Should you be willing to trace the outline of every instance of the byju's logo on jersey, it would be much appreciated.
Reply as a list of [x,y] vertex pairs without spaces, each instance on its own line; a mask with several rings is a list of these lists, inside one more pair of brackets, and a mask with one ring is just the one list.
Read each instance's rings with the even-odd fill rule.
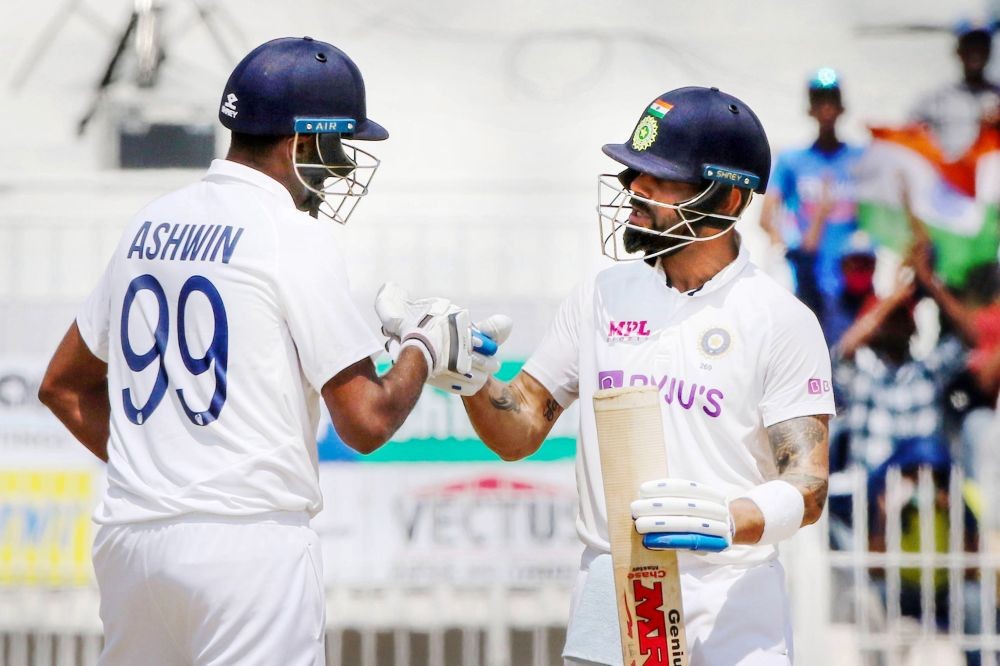
[[634,339],[650,337],[651,333],[648,328],[648,320],[620,320],[618,321],[610,321],[607,336],[607,340],[622,339]]
[[238,111],[236,107],[236,102],[238,101],[238,97],[233,93],[229,93],[225,101],[220,110],[220,112],[230,117],[234,118],[238,115]]
[[599,389],[621,388],[627,386],[657,386],[664,401],[671,406],[676,404],[686,410],[690,410],[698,403],[703,413],[715,419],[721,415],[724,395],[721,390],[685,380],[666,376],[658,377],[652,374],[631,374],[628,378],[623,370],[610,370],[598,372],[598,385]]
[[598,384],[600,389],[622,388],[624,385],[624,371],[620,370],[613,370],[611,371],[600,371],[598,377]]
[[827,393],[832,389],[829,381],[818,378],[809,378],[807,385],[808,393],[811,395],[821,395]]

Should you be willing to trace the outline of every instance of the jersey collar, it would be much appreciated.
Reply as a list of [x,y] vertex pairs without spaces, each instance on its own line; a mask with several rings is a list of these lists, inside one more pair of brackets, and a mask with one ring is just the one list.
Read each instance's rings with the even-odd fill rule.
[[203,179],[216,182],[237,181],[253,185],[272,193],[294,207],[294,202],[288,190],[276,180],[260,171],[248,166],[224,159],[214,159],[211,163],[209,170]]
[[677,293],[692,297],[700,297],[711,293],[723,287],[740,275],[748,264],[750,259],[749,251],[737,233],[739,248],[737,257],[714,276],[699,288],[686,292],[680,292],[670,285],[665,272],[658,261],[655,267],[655,272],[667,287]]

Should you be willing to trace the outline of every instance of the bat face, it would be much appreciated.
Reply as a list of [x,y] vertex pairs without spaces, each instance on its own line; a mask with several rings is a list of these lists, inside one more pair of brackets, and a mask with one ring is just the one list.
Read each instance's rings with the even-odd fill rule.
[[630,503],[637,496],[642,482],[667,476],[665,448],[658,392],[654,386],[600,390],[593,396],[607,511],[609,539],[611,547],[624,665],[629,666],[687,666],[688,659],[683,620],[683,610],[676,553],[672,551],[652,551],[643,547],[641,535],[635,531],[631,515]]

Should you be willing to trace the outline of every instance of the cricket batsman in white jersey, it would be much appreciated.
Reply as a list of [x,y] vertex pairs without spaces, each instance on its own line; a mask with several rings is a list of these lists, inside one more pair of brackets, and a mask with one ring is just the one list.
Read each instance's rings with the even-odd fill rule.
[[324,663],[325,599],[319,542],[308,521],[321,507],[315,434],[322,401],[343,441],[364,454],[386,442],[414,407],[425,380],[446,371],[473,378],[468,313],[439,299],[396,311],[401,350],[393,370],[379,378],[370,357],[383,347],[352,303],[339,243],[321,214],[343,224],[366,189],[379,161],[345,140],[384,140],[388,131],[367,117],[363,76],[349,57],[331,45],[308,37],[272,40],[255,49],[237,65],[223,91],[219,118],[233,133],[227,159],[214,161],[203,180],[156,200],[138,212],[126,228],[106,270],[55,353],[40,389],[40,397],[86,447],[107,463],[108,488],[94,516],[100,525],[93,550],[105,633],[100,665],[320,665]]
[[[507,385],[491,377],[483,390],[464,398],[469,417],[484,442],[506,460],[520,459],[536,451],[563,410],[580,398],[581,416],[577,468],[580,502],[576,528],[585,546],[564,655],[568,664],[622,664],[592,397],[597,389],[634,385],[659,386],[667,460],[672,478],[636,488],[632,508],[637,528],[653,546],[682,548],[714,542],[714,552],[679,552],[686,632],[691,666],[786,665],[793,661],[789,613],[777,545],[821,516],[828,482],[828,416],[834,413],[829,353],[813,313],[749,261],[748,251],[733,228],[754,194],[766,189],[770,166],[770,148],[759,118],[741,100],[713,88],[688,87],[659,95],[643,112],[628,142],[603,146],[605,154],[626,167],[618,176],[600,176],[599,221],[606,254],[622,262],[583,282],[563,304],[548,334],[518,376]],[[677,488],[689,489],[695,481],[700,491],[675,494]],[[692,521],[707,526],[699,533],[690,532]]]

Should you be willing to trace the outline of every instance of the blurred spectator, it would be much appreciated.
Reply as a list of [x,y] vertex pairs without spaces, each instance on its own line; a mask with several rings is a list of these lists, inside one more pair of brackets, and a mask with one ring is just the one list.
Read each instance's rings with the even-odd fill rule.
[[969,367],[979,388],[990,405],[996,404],[1000,390],[1000,265],[993,263],[972,268],[967,279],[966,290],[970,307],[974,310],[972,314],[973,324],[978,334],[978,338],[969,359]]
[[[871,473],[869,481],[869,551],[877,552],[921,553],[924,542],[933,543],[934,552],[945,555],[953,551],[977,552],[979,535],[976,519],[962,497],[951,498],[949,487],[951,461],[946,443],[938,438],[920,437],[900,441],[890,458]],[[934,568],[932,580],[934,609],[923,609],[922,572],[919,567],[900,567],[899,605],[902,615],[921,619],[923,612],[933,612],[935,623],[940,630],[949,630],[951,601],[947,566]],[[962,631],[968,635],[980,634],[982,623],[980,588],[973,569],[964,572],[960,599],[964,607]],[[927,468],[931,473],[934,494],[930,522],[933,533],[927,540],[922,533],[918,497],[920,468]],[[951,518],[950,509],[952,501],[961,502],[964,541],[960,546],[951,544]],[[899,468],[902,487],[890,489],[897,493],[894,503],[898,511],[887,512],[887,477],[891,468]],[[887,523],[898,520],[900,540],[898,544],[887,543]],[[887,601],[887,590],[882,570],[873,577],[883,599]],[[970,651],[965,654],[967,665],[977,665],[982,662],[979,651]]]
[[932,297],[942,312],[943,331],[952,331],[971,351],[967,359],[967,366],[958,371],[948,382],[949,393],[955,382],[967,377],[972,380],[966,390],[968,403],[963,410],[962,419],[959,425],[961,445],[961,464],[967,477],[978,481],[995,480],[997,449],[988,442],[994,414],[992,407],[995,403],[1000,362],[994,359],[1000,354],[1000,287],[995,263],[973,269],[972,281],[965,287],[969,302],[964,302],[952,293],[934,273],[931,242],[922,230],[922,223],[911,215],[911,222],[918,239],[911,252],[908,260],[914,271],[914,277],[921,291]]
[[968,321],[975,337],[970,343],[971,350],[966,371],[950,390],[951,407],[962,417],[957,426],[960,432],[963,467],[967,476],[975,480],[996,483],[1000,482],[999,445],[991,431],[996,417],[995,407],[1000,391],[1000,267],[995,263],[975,267],[970,271],[962,297],[961,306],[965,309],[961,319]]
[[769,234],[773,245],[786,247],[786,258],[794,274],[796,295],[820,317],[825,299],[838,297],[843,287],[839,261],[850,236],[857,228],[857,208],[853,170],[863,148],[843,143],[837,135],[837,123],[844,111],[840,81],[835,71],[822,67],[808,83],[809,115],[818,123],[817,139],[809,147],[783,152],[777,157],[761,216],[761,226]]
[[925,124],[934,134],[946,158],[955,160],[962,156],[976,140],[983,123],[995,125],[1000,117],[1000,86],[986,78],[985,71],[991,55],[992,37],[996,25],[961,21],[954,30],[957,39],[956,52],[962,67],[962,80],[947,84],[922,96],[911,111],[912,120]]
[[838,343],[843,335],[856,320],[862,308],[871,300],[875,298],[873,282],[876,260],[874,248],[867,233],[859,230],[850,236],[839,261],[839,269],[841,277],[841,287],[838,293],[823,300],[819,317],[828,345],[832,347]]
[[943,287],[931,280],[925,285],[926,262],[930,249],[922,246],[919,259],[924,265],[918,270],[914,267],[915,280],[900,279],[892,294],[883,300],[870,301],[862,310],[859,319],[847,330],[834,350],[834,379],[839,395],[843,401],[850,458],[871,471],[889,459],[899,441],[917,437],[944,439],[943,421],[945,388],[964,366],[966,354],[961,342],[953,336],[944,337],[924,359],[914,359],[910,351],[911,338],[917,330],[913,316],[918,284],[935,300],[947,317],[951,314],[950,305],[942,295]]

